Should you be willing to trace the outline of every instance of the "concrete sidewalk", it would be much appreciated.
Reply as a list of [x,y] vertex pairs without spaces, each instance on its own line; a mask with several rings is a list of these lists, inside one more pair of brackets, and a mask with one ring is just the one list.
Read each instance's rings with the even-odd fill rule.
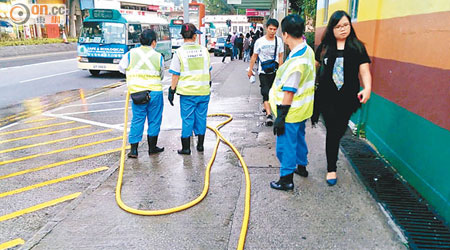
[[[309,152],[308,178],[294,176],[295,190],[288,192],[274,190],[269,187],[269,182],[279,178],[279,163],[275,156],[275,138],[270,127],[264,127],[260,104],[262,99],[259,93],[259,84],[250,84],[245,73],[246,63],[235,61],[226,65],[224,70],[215,75],[209,113],[230,113],[235,119],[221,129],[222,134],[240,150],[249,168],[251,179],[251,212],[245,249],[406,249],[390,224],[389,220],[361,183],[344,155],[340,152],[338,166],[339,183],[332,188],[325,183],[326,163],[324,148],[325,132],[323,126],[313,129],[307,124],[307,140]],[[187,210],[164,216],[139,216],[128,213],[120,209],[115,202],[115,188],[118,170],[104,176],[105,180],[99,187],[93,187],[67,206],[65,210],[24,245],[24,249],[235,249],[239,238],[244,208],[245,178],[238,160],[226,145],[221,144],[216,160],[212,168],[209,193],[200,204]],[[198,153],[192,145],[193,154],[189,156],[178,155],[176,151],[180,146],[180,130],[162,130],[158,144],[165,147],[165,152],[150,157],[146,154],[147,146],[140,146],[139,160],[126,160],[122,197],[125,203],[132,207],[140,209],[163,209],[180,205],[195,199],[202,192],[205,167],[211,155],[215,141],[214,133],[207,131],[204,153]],[[210,118],[208,124],[215,124],[224,119]],[[109,166],[114,170],[118,166]]]

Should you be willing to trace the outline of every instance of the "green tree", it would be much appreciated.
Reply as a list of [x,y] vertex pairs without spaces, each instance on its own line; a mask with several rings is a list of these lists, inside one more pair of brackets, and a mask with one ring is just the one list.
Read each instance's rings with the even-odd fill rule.
[[235,13],[233,8],[230,5],[226,4],[226,0],[205,0],[206,6],[206,8],[210,15],[224,15],[233,14]]
[[317,0],[289,0],[291,8],[295,11],[294,12],[300,15],[306,20],[307,24],[309,24],[315,27],[316,12]]

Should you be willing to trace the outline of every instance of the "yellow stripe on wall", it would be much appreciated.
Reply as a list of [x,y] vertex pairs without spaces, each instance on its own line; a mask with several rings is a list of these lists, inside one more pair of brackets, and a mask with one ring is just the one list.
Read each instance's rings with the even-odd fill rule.
[[[359,0],[359,7],[357,22],[380,19],[386,19],[406,16],[415,15],[427,14],[431,13],[440,12],[450,11],[450,1],[448,0],[378,0]],[[342,0],[346,2],[348,0]]]
[[[419,0],[359,0],[357,21],[359,22],[372,20],[385,19],[408,16],[450,11],[450,0],[431,0],[427,1]],[[349,14],[349,0],[329,0],[328,13],[327,21],[332,13],[338,10],[344,10]],[[324,27],[327,23],[323,23],[324,13],[324,6],[325,0],[317,0],[316,27]]]
[[11,219],[29,213],[45,208],[70,200],[77,198],[81,193],[82,192],[78,192],[76,193],[59,198],[46,202],[37,205],[21,210],[8,214],[1,216],[0,217],[0,222],[3,221]]

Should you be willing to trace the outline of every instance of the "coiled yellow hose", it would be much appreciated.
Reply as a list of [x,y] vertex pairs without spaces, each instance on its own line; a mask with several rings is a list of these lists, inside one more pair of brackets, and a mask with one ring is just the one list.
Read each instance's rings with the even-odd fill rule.
[[221,116],[228,117],[228,119],[218,125],[214,128],[209,126],[206,127],[216,134],[216,142],[212,156],[206,168],[204,186],[202,193],[195,199],[185,204],[176,207],[159,210],[141,210],[130,207],[123,202],[121,198],[121,192],[123,177],[125,157],[125,151],[127,143],[128,110],[130,93],[128,91],[126,98],[124,116],[124,125],[122,145],[118,178],[116,186],[116,196],[115,194],[116,201],[120,208],[130,213],[140,215],[147,215],[151,216],[162,215],[173,213],[192,207],[199,203],[206,195],[208,193],[210,180],[210,171],[215,159],[219,145],[221,140],[231,148],[241,163],[245,176],[246,186],[244,215],[242,223],[240,236],[237,249],[244,249],[245,240],[247,232],[250,213],[250,178],[247,166],[238,150],[229,142],[225,139],[219,131],[220,128],[232,120],[232,116],[228,114],[211,114],[207,117],[216,117]]

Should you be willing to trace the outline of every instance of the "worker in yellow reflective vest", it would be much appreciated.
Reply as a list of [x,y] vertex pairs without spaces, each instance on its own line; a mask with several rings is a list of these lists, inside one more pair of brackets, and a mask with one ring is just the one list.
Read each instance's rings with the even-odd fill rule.
[[205,137],[208,106],[210,98],[210,93],[211,77],[210,72],[212,68],[210,62],[210,55],[206,48],[195,43],[198,34],[203,34],[191,23],[182,24],[181,34],[184,39],[184,43],[181,47],[177,49],[173,57],[169,71],[172,75],[172,83],[169,91],[168,100],[173,107],[174,93],[180,94],[180,110],[182,121],[182,131],[181,135],[182,149],[177,151],[180,154],[190,154],[190,137],[193,131],[198,138],[197,150],[202,153],[204,149],[203,145]]
[[133,115],[129,135],[129,142],[132,147],[127,157],[134,158],[138,158],[138,145],[142,138],[146,118],[148,125],[147,136],[149,147],[148,153],[152,154],[161,152],[165,149],[156,146],[162,120],[163,104],[163,96],[161,80],[164,74],[164,61],[162,55],[155,51],[157,35],[153,30],[147,29],[142,32],[140,38],[141,47],[134,48],[125,54],[119,64],[119,70],[126,75],[127,86],[131,96],[132,102],[132,111]]
[[302,37],[305,29],[304,21],[299,15],[293,14],[285,17],[281,23],[283,41],[289,46],[291,51],[285,62],[278,70],[272,87],[269,93],[269,102],[272,110],[276,117],[273,130],[276,137],[276,149],[277,157],[281,163],[280,170],[280,178],[278,182],[272,181],[270,187],[279,190],[291,190],[294,188],[293,177],[294,172],[305,177],[307,176],[306,168],[308,151],[305,139],[305,126],[306,120],[312,116],[313,110],[315,79],[315,61],[314,52],[306,43]]

